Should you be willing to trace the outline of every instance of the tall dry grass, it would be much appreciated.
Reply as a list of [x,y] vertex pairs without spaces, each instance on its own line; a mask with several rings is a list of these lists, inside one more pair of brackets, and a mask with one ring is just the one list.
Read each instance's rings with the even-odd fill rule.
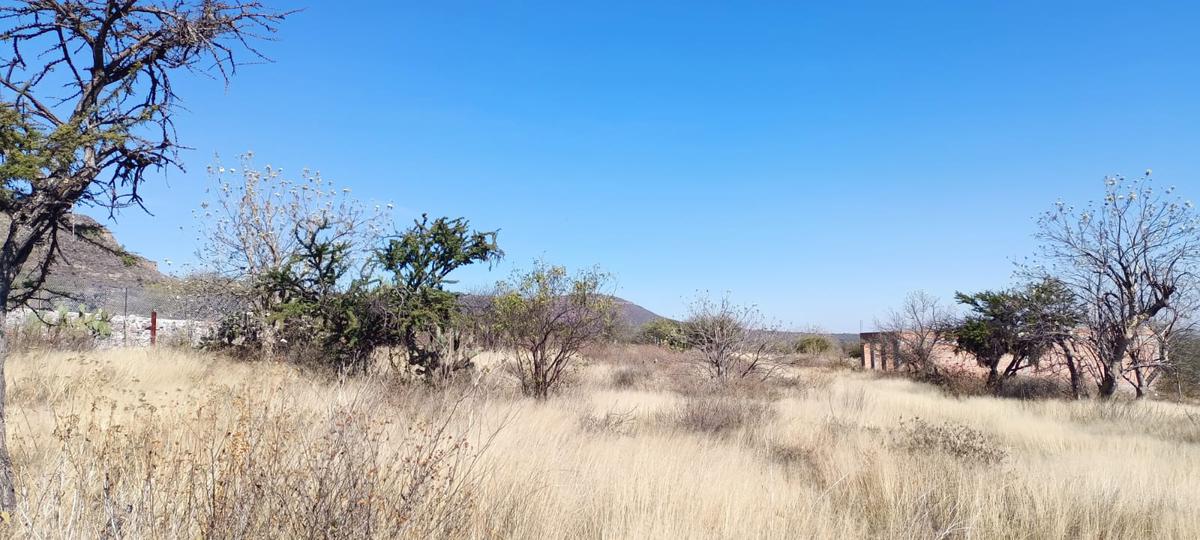
[[1200,410],[1175,404],[955,399],[924,385],[835,369],[801,368],[778,382],[719,388],[704,384],[673,354],[640,348],[597,352],[560,395],[544,402],[521,399],[504,373],[484,358],[482,373],[467,386],[439,392],[377,380],[337,381],[273,364],[240,364],[194,354],[165,351],[119,351],[23,356],[12,361],[10,419],[22,503],[13,529],[18,537],[82,538],[273,537],[393,538],[935,538],[1195,538],[1200,529]]

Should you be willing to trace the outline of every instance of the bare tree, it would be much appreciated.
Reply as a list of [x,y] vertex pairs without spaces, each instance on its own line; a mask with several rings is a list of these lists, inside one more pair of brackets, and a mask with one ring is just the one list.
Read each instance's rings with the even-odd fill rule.
[[[270,12],[254,1],[176,0],[137,2],[131,0],[28,0],[0,6],[0,40],[6,50],[0,54],[0,107],[9,117],[6,126],[20,135],[18,144],[4,146],[4,165],[20,164],[18,173],[6,171],[0,209],[8,218],[0,258],[0,324],[9,309],[35,299],[57,254],[58,235],[67,228],[68,214],[79,204],[107,207],[110,212],[143,203],[138,191],[148,172],[178,166],[173,117],[177,103],[171,76],[179,70],[215,74],[227,80],[237,69],[242,52],[263,60],[252,42],[270,36],[287,13]],[[0,407],[0,510],[9,511],[16,504],[3,413]],[[2,377],[5,343],[0,338],[0,381]],[[0,382],[0,405],[5,399]]]
[[936,355],[939,349],[944,349],[952,345],[953,332],[955,325],[955,317],[950,307],[941,303],[938,298],[924,291],[917,290],[908,294],[898,310],[892,310],[884,321],[877,321],[877,326],[883,334],[893,340],[900,356],[899,361],[910,371],[928,374],[938,374]]
[[519,379],[524,394],[544,400],[558,384],[584,347],[608,335],[613,327],[615,306],[612,296],[603,292],[611,279],[609,275],[596,270],[583,271],[571,276],[563,267],[538,262],[533,269],[499,285],[495,295],[492,310],[493,323],[502,345],[510,355],[510,366]]
[[1173,189],[1155,190],[1148,172],[1145,176],[1131,181],[1118,177],[1107,177],[1104,201],[1098,205],[1090,204],[1080,210],[1060,202],[1039,221],[1040,256],[1046,264],[1026,271],[1057,279],[1067,286],[1078,298],[1085,311],[1087,331],[1082,337],[1094,353],[1099,392],[1102,397],[1113,397],[1130,353],[1158,321],[1154,319],[1182,308],[1178,303],[1182,291],[1194,286],[1197,263],[1200,259],[1200,223],[1190,202],[1175,198]]
[[1122,368],[1121,376],[1135,388],[1135,396],[1139,399],[1146,397],[1150,389],[1162,374],[1173,367],[1172,354],[1179,343],[1177,336],[1191,333],[1198,327],[1195,315],[1200,304],[1200,299],[1194,290],[1185,290],[1179,295],[1170,307],[1164,309],[1146,325],[1145,330],[1139,333],[1129,348],[1129,363]]
[[779,329],[768,324],[761,312],[753,306],[741,306],[734,303],[725,295],[716,301],[706,295],[701,295],[689,306],[689,313],[682,326],[685,342],[697,361],[710,376],[722,381],[753,376],[768,378],[779,366],[777,359],[781,355],[777,347],[773,347]]
[[195,212],[198,221],[201,246],[197,256],[216,274],[241,285],[238,289],[261,331],[262,353],[266,358],[274,358],[279,321],[271,316],[283,300],[277,289],[256,286],[256,280],[281,272],[292,264],[303,248],[303,241],[319,223],[323,242],[346,245],[348,260],[362,262],[384,234],[385,217],[391,205],[369,208],[350,195],[350,189],[339,187],[318,173],[304,168],[297,179],[285,176],[282,169],[268,165],[260,169],[254,165],[252,153],[245,153],[240,160],[240,167],[226,167],[218,164],[208,167],[210,186],[207,190],[208,197]]

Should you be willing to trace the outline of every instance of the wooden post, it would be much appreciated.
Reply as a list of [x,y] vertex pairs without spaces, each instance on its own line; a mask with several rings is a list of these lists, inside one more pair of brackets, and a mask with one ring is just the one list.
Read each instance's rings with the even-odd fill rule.
[[128,328],[129,324],[128,301],[128,288],[124,288],[124,293],[123,329],[123,334],[122,347],[129,347],[129,333]]
[[151,314],[150,329],[150,343],[151,347],[156,345],[158,328],[157,321],[157,312],[152,310]]

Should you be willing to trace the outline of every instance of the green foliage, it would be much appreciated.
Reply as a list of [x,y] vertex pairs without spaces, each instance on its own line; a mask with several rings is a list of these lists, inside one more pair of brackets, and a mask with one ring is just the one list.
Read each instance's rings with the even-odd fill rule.
[[51,349],[60,350],[89,350],[95,347],[98,341],[113,336],[112,314],[100,309],[93,311],[81,304],[77,309],[71,310],[64,306],[59,306],[54,312],[26,317],[21,325],[9,333],[11,347],[15,350]]
[[795,344],[794,351],[801,354],[816,355],[824,354],[834,349],[834,345],[828,338],[818,335],[808,335],[800,338]]
[[26,118],[9,104],[0,102],[0,179],[3,183],[3,187],[0,191],[0,206],[5,210],[10,209],[16,193],[20,188],[17,184],[26,183],[38,177],[49,162],[43,149],[46,144],[46,138],[37,130],[30,126]]
[[687,345],[682,324],[676,321],[665,318],[659,318],[646,323],[639,329],[635,338],[635,342],[643,344],[651,344],[669,348],[678,351],[686,350]]
[[612,278],[607,274],[594,269],[571,275],[562,267],[538,262],[533,269],[498,285],[492,308],[492,321],[502,343],[511,353],[510,366],[519,379],[526,394],[543,400],[563,379],[563,375],[585,346],[602,339],[612,331],[617,306],[611,296],[602,292]]
[[35,317],[27,318],[27,324],[46,327],[53,332],[71,332],[82,331],[93,339],[102,339],[111,337],[112,333],[111,319],[112,315],[102,309],[90,311],[87,306],[80,304],[74,312],[61,305],[55,312],[55,316],[48,324]]
[[[981,366],[989,368],[988,385],[996,386],[1028,366],[1036,365],[1043,356],[1069,336],[1082,317],[1070,293],[1058,282],[1047,280],[1009,291],[985,291],[973,294],[957,293],[957,301],[972,310],[953,331],[958,350],[973,355]],[[1010,358],[1007,366],[1000,372],[1001,360],[1006,357]]]
[[[353,241],[337,231],[337,223],[316,218],[296,226],[296,252],[283,266],[256,276],[256,296],[274,299],[266,322],[278,328],[284,351],[295,361],[328,364],[343,370],[365,371],[375,351],[384,347],[402,347],[410,364],[429,379],[436,373],[447,374],[447,356],[463,359],[464,336],[456,330],[462,318],[457,295],[443,289],[452,270],[475,262],[496,260],[501,254],[495,243],[495,233],[470,232],[464,219],[438,219],[431,223],[424,217],[409,230],[385,243],[357,272]],[[234,319],[226,322],[220,343],[230,347],[261,346],[262,327]],[[465,367],[461,361],[448,363],[457,368]]]
[[375,349],[390,342],[386,296],[388,291],[371,286],[371,282],[364,278],[348,279],[353,263],[350,242],[337,235],[330,235],[330,222],[316,222],[297,231],[298,251],[281,269],[261,275],[256,285],[281,300],[270,315],[271,322],[280,324],[282,340],[294,360],[323,362],[345,370],[364,372]]
[[49,131],[40,130],[29,116],[22,114],[10,103],[0,102],[0,186],[0,212],[11,213],[21,204],[31,199],[34,183],[43,183],[51,171],[66,169],[72,165],[79,150],[102,140],[112,139],[113,143],[119,144],[125,135],[114,133],[108,134],[88,132],[79,129],[76,118],[62,124]]
[[408,356],[408,363],[426,378],[445,372],[447,345],[454,345],[445,341],[451,329],[464,324],[457,294],[444,290],[444,285],[456,283],[447,277],[458,268],[476,263],[493,262],[504,255],[496,243],[497,232],[471,231],[467,219],[439,218],[430,223],[427,215],[423,215],[408,231],[390,240],[376,252],[376,258],[382,270],[390,274],[391,297],[401,302],[395,309],[400,340]]

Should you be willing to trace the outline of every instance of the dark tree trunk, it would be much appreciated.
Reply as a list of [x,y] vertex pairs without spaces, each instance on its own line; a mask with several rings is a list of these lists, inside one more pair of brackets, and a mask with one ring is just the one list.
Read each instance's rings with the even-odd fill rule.
[[1110,399],[1115,396],[1119,382],[1123,361],[1128,350],[1129,339],[1121,339],[1105,352],[1106,357],[1103,360],[1102,365],[1104,373],[1102,373],[1099,389],[1100,397],[1104,399]]
[[1081,377],[1079,369],[1071,347],[1066,344],[1060,342],[1060,347],[1062,350],[1065,358],[1070,380],[1072,398],[1077,400],[1081,398],[1083,394]]
[[1115,395],[1117,384],[1116,372],[1109,364],[1102,374],[1098,387],[1100,397],[1104,399],[1110,399]]
[[985,385],[995,395],[999,395],[1002,381],[999,372],[998,367],[999,359],[989,359],[989,369],[986,380]]

